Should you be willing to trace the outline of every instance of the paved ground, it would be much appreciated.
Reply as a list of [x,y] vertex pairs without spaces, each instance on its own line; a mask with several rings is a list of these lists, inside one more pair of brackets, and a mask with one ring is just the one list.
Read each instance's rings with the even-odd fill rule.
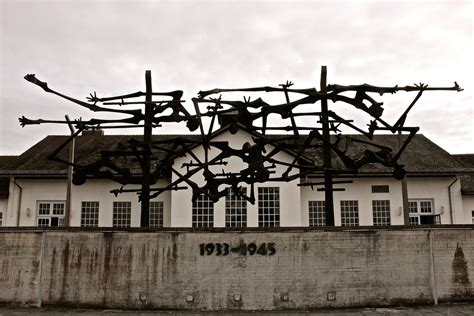
[[179,315],[191,316],[194,315],[230,315],[234,316],[241,315],[268,315],[273,314],[281,316],[286,315],[328,315],[332,316],[337,315],[355,316],[356,315],[396,315],[403,316],[407,315],[411,316],[424,315],[450,315],[457,316],[474,315],[474,302],[462,304],[442,304],[435,306],[399,307],[383,308],[365,308],[337,310],[311,311],[296,311],[290,312],[286,311],[268,312],[206,312],[184,312],[162,311],[135,311],[113,310],[68,309],[60,308],[8,307],[0,307],[0,316],[7,316],[14,315],[18,316],[29,315],[65,315],[90,316],[94,315],[109,316],[136,315],[136,316]]

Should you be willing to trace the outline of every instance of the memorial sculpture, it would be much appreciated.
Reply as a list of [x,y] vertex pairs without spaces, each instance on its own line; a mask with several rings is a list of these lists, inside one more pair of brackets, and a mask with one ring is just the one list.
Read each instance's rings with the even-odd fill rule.
[[[46,91],[68,100],[92,111],[118,114],[124,117],[118,119],[60,120],[29,119],[23,116],[19,120],[22,126],[47,123],[64,124],[75,127],[74,133],[60,146],[50,154],[48,158],[74,167],[73,184],[80,185],[85,183],[88,177],[106,178],[121,184],[122,188],[111,190],[116,195],[125,192],[137,192],[141,203],[141,227],[149,227],[149,200],[166,191],[191,188],[193,201],[203,194],[215,202],[227,195],[229,187],[234,194],[252,203],[256,202],[254,184],[272,181],[294,181],[320,173],[320,181],[302,181],[297,185],[310,187],[325,192],[326,225],[334,226],[333,192],[345,189],[333,185],[351,182],[334,180],[334,176],[356,174],[365,164],[376,163],[392,168],[395,179],[403,179],[406,173],[399,159],[419,128],[405,125],[407,115],[425,91],[445,90],[462,91],[456,81],[452,87],[430,87],[422,83],[406,86],[380,87],[366,84],[345,86],[327,83],[326,67],[322,66],[320,88],[293,89],[293,83],[288,81],[276,87],[269,86],[234,89],[220,88],[199,92],[197,97],[191,100],[194,108],[192,114],[183,104],[183,91],[153,92],[150,70],[145,73],[146,91],[111,97],[98,97],[96,93],[91,93],[86,102],[78,100],[57,92],[31,74],[26,75],[25,79]],[[139,141],[134,138],[112,150],[102,150],[99,159],[89,164],[74,163],[60,158],[58,154],[76,137],[84,130],[126,128],[143,127],[143,138]],[[404,109],[396,122],[391,124],[383,118],[384,105],[373,96],[400,92],[417,92],[412,102]],[[220,128],[217,123],[220,119],[233,134],[240,128],[252,133],[253,144],[247,142],[239,148],[232,148],[227,141],[213,141],[213,134]],[[200,131],[200,137],[179,137],[154,140],[151,132],[165,123],[184,123],[190,131]],[[369,115],[370,121],[367,127],[357,126],[352,120],[345,118],[329,108],[328,101],[345,103]],[[393,148],[372,142],[373,136],[378,131],[394,133],[406,133],[406,137],[399,147]],[[250,93],[283,94],[285,102],[277,104],[269,104],[259,97],[253,100],[244,96],[242,100],[227,99],[223,96],[236,92],[241,94]],[[193,160],[183,165],[186,169],[184,173],[173,167],[174,158],[189,155]],[[358,157],[349,156],[348,151],[353,143],[363,143],[368,148]],[[227,162],[233,157],[239,158],[246,167],[240,170],[226,170]],[[343,125],[362,135],[364,139],[341,135],[340,129]],[[321,150],[322,162],[309,159],[304,155],[307,150]],[[140,167],[140,172],[132,172],[130,167],[119,161],[125,159],[134,159]],[[276,155],[283,151],[292,153],[293,161],[289,163],[277,159]],[[156,187],[157,181],[174,174],[174,180],[162,187]],[[205,180],[204,185],[195,183],[191,178],[199,172]],[[203,148],[204,157],[197,157],[192,151],[197,147]],[[278,117],[288,125],[273,124],[270,116]],[[296,121],[303,117],[311,126],[299,126]],[[130,184],[139,185],[139,189],[129,189],[122,187]],[[276,166],[284,166],[285,172],[275,173]],[[143,106],[143,110],[126,108],[132,106]],[[301,110],[308,105],[316,110]],[[221,172],[210,170],[219,165]],[[334,160],[340,161],[339,167],[332,164]],[[281,133],[278,137],[273,136],[275,132]]]

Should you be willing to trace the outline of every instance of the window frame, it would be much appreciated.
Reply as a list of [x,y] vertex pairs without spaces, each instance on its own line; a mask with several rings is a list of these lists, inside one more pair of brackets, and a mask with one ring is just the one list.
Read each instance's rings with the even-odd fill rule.
[[[157,228],[161,228],[164,227],[164,201],[150,201],[149,210],[149,227]],[[154,219],[153,216],[157,216]]]
[[311,200],[309,201],[308,202],[308,209],[309,227],[322,227],[326,226],[325,200]]
[[[391,211],[390,200],[385,199],[383,200],[372,200],[372,210],[373,222],[373,226],[390,226],[391,224]],[[381,204],[386,204],[387,205],[383,205]]]
[[[99,227],[100,202],[98,201],[81,201],[81,219],[80,226],[83,227]],[[84,205],[87,203],[93,204],[94,205]],[[87,208],[87,213],[84,212],[85,208]]]
[[371,192],[375,194],[382,193],[390,193],[390,186],[388,185],[372,185],[371,188]]
[[[225,228],[238,228],[247,227],[247,200],[241,196],[237,196],[232,190],[232,188],[227,188],[227,193],[225,199]],[[241,188],[242,194],[246,194],[246,187]]]
[[196,201],[192,201],[192,228],[214,228],[214,203],[207,194],[201,193]]
[[[258,227],[280,227],[280,187],[258,187]],[[275,192],[271,192],[272,189]]]
[[[112,227],[117,228],[126,228],[131,227],[131,214],[132,212],[131,201],[113,201],[112,210]],[[115,211],[122,210],[124,207],[126,212],[128,210],[128,214],[126,213],[125,212],[125,217],[124,214],[119,214]],[[118,206],[119,203],[123,203],[126,205],[125,207],[121,206],[119,210]],[[125,221],[124,223],[121,221]],[[120,215],[121,217],[118,216]]]
[[[410,225],[421,225],[421,219],[420,217],[424,215],[435,215],[434,210],[435,209],[434,204],[434,198],[417,198],[415,199],[410,199],[408,200],[409,210],[409,215]],[[431,206],[431,212],[422,212],[421,209],[421,202],[430,202]],[[411,210],[413,209],[411,205],[414,205],[410,203],[416,203],[416,208],[417,212],[412,212]]]
[[[341,200],[340,203],[341,225],[342,226],[360,226],[359,205],[358,200]],[[351,213],[352,209],[350,208],[355,208],[355,212],[354,214]],[[346,204],[353,204],[351,205],[342,205],[344,204],[348,203]],[[354,218],[353,222],[351,222],[351,218]],[[352,215],[356,214],[354,215],[357,215],[354,217],[350,215]],[[346,214],[347,212],[347,216],[343,216]]]
[[[65,224],[65,216],[66,200],[36,200],[36,223],[37,227],[63,227]],[[55,205],[62,205],[62,214],[55,214],[56,210],[55,209]],[[41,210],[41,205],[48,205],[48,213],[40,214],[40,212],[45,210]],[[57,219],[57,225],[51,226],[53,219]]]

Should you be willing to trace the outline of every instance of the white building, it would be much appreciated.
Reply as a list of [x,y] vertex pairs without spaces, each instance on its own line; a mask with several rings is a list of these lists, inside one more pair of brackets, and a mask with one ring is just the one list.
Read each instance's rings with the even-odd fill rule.
[[[309,179],[298,179],[291,182],[276,182],[260,183],[255,186],[256,204],[240,200],[230,194],[215,204],[203,197],[193,204],[191,189],[165,192],[152,200],[150,210],[150,225],[156,227],[207,227],[318,226],[324,224],[324,193],[307,186],[297,186]],[[417,135],[406,149],[402,161],[408,173],[407,180],[411,223],[416,224],[428,222],[438,215],[442,224],[474,224],[474,155],[451,155],[422,135]],[[66,193],[66,166],[46,159],[47,155],[64,142],[67,136],[48,136],[19,156],[0,156],[0,226],[60,226],[64,220]],[[352,179],[353,183],[334,186],[345,188],[345,192],[334,192],[335,225],[403,225],[402,183],[392,177],[392,171],[380,165],[370,164],[362,168],[356,176],[336,180]],[[105,179],[88,179],[84,185],[72,187],[70,226],[138,227],[140,220],[140,203],[135,193],[125,193],[115,196],[109,192],[121,185]],[[76,163],[95,162],[101,150],[115,148],[119,142],[125,143],[131,136],[140,140],[140,136],[91,134],[77,137],[75,153]],[[252,143],[252,135],[242,129],[233,134],[224,128],[214,134],[213,141],[228,141],[230,147],[240,149],[245,142]],[[374,141],[381,144],[395,146],[399,143],[396,135],[374,135]],[[192,157],[185,156],[174,159],[173,168],[186,174],[183,163],[193,161]],[[245,164],[238,158],[231,158],[226,170],[241,170]],[[314,150],[304,154],[313,162],[321,162],[320,154]],[[294,158],[290,152],[279,152],[278,160],[291,162]],[[155,187],[164,187],[177,177],[171,175],[160,180]],[[198,146],[192,151],[199,157],[204,154]],[[364,149],[360,143],[354,148],[355,153]],[[196,174],[193,179],[198,185],[203,182]],[[154,140],[169,137],[155,135]]]

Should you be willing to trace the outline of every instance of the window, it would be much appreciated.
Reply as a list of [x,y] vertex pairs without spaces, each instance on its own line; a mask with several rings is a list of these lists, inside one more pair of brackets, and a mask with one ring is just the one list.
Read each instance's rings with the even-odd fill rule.
[[113,227],[130,227],[131,225],[131,202],[113,202]]
[[[231,188],[228,188],[228,193],[225,200],[226,219],[226,227],[247,227],[247,201],[241,196],[236,195]],[[246,194],[246,188],[242,188],[242,194]]]
[[373,200],[372,203],[373,218],[373,222],[374,226],[380,226],[389,225],[391,224],[390,209],[390,201],[388,200]]
[[316,226],[325,226],[326,224],[325,209],[325,201],[309,201],[309,226],[313,227]]
[[3,212],[0,212],[0,227],[3,226]]
[[164,207],[164,203],[161,201],[152,201],[151,203],[150,201],[149,214],[149,227],[164,227],[163,223],[164,213],[163,211]]
[[95,202],[83,201],[81,204],[81,227],[98,227],[99,207],[99,202]]
[[474,210],[471,211],[472,219],[472,224],[474,224]]
[[372,193],[389,193],[389,186],[387,185],[372,185]]
[[38,209],[37,224],[40,227],[56,227],[64,225],[65,203],[64,201],[42,201],[37,204]]
[[340,202],[341,208],[341,226],[357,226],[360,224],[359,223],[358,200],[347,200],[346,201],[342,201]]
[[213,221],[214,205],[210,198],[206,195],[202,193],[192,205],[192,227],[213,227]]
[[278,227],[280,223],[280,206],[279,187],[259,187],[258,190],[258,217],[259,227]]
[[418,225],[423,224],[422,220],[422,216],[425,215],[431,215],[433,214],[432,207],[432,200],[409,200],[408,205],[409,203],[409,210],[410,224],[413,225]]

